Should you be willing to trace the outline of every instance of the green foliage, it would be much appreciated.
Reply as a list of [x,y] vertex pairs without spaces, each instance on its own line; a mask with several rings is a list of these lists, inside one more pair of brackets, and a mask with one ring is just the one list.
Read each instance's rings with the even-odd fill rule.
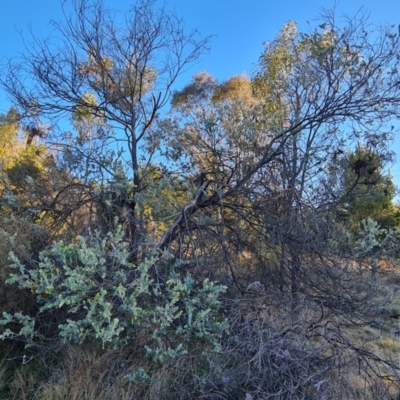
[[38,253],[45,247],[49,238],[49,232],[41,221],[41,210],[38,206],[44,197],[48,200],[51,199],[49,170],[54,165],[54,161],[46,146],[33,143],[27,145],[26,140],[19,137],[20,125],[19,116],[13,108],[5,115],[0,115],[0,289],[2,294],[0,302],[0,311],[29,313],[32,308],[32,297],[27,292],[17,293],[9,289],[4,283],[10,273],[8,255],[12,250],[22,262],[29,264],[38,257]]
[[[18,116],[12,108],[5,117],[0,115],[0,218],[2,213],[8,217],[11,211],[19,212],[23,208],[33,208],[40,202],[39,197],[49,197],[49,191],[50,173],[54,180],[55,165],[55,161],[47,146],[32,142],[33,136],[22,139],[17,136],[20,128]],[[25,130],[28,136],[33,130],[38,135],[42,131],[28,126]]]
[[380,259],[384,258],[396,263],[396,259],[400,256],[400,227],[390,228],[384,228],[380,226],[378,222],[369,218],[360,222],[360,238],[356,241],[355,256],[357,257],[373,259],[376,264]]
[[169,174],[167,170],[156,165],[151,165],[142,169],[142,173],[141,177],[144,190],[135,194],[134,198],[138,209],[143,217],[143,221],[147,231],[153,233],[152,238],[159,239],[167,227],[171,225],[174,215],[186,204],[189,199],[191,193],[198,189],[189,181],[185,181],[173,174]]
[[0,168],[4,167],[4,163],[13,153],[16,149],[17,145],[18,127],[18,114],[14,109],[10,109],[6,115],[0,115]]
[[297,30],[296,22],[290,21],[282,29],[272,43],[266,43],[266,48],[260,59],[260,70],[253,79],[253,89],[256,97],[263,101],[265,111],[277,117],[280,122],[286,113],[285,100],[285,96],[289,89],[290,77],[293,72],[295,64],[299,57],[299,34]]
[[383,173],[384,157],[373,151],[363,146],[357,146],[356,150],[345,155],[336,166],[338,177],[340,183],[339,194],[346,201],[339,214],[340,219],[348,221],[352,230],[357,232],[360,221],[370,218],[383,227],[388,228],[397,226],[399,221],[399,210],[393,203],[395,192],[395,188],[391,175]]
[[[50,249],[41,253],[39,265],[34,268],[26,268],[14,255],[12,258],[15,271],[6,283],[18,285],[19,289],[30,290],[36,298],[40,313],[52,312],[55,316],[64,309],[63,319],[59,321],[58,334],[66,342],[82,342],[88,339],[95,339],[106,345],[117,347],[125,346],[143,331],[151,332],[151,339],[146,347],[147,352],[154,360],[162,362],[169,358],[184,354],[190,349],[192,340],[199,340],[204,343],[204,348],[218,349],[221,336],[227,328],[226,320],[218,318],[217,313],[221,305],[219,297],[226,287],[205,280],[200,285],[188,274],[182,277],[173,267],[166,282],[156,282],[154,272],[157,262],[157,257],[149,259],[137,266],[128,262],[129,253],[120,231],[103,238],[93,234],[88,242],[82,237],[77,237],[76,242],[67,245],[60,241]],[[0,337],[4,339],[17,336],[26,338],[30,343],[41,336],[36,327],[36,318],[16,313],[12,315],[4,312],[0,324],[6,326],[12,322],[22,324],[21,329],[17,333],[7,328]]]
[[230,180],[240,179],[260,157],[259,147],[265,145],[267,140],[265,133],[267,127],[257,117],[257,103],[252,91],[252,82],[245,76],[235,76],[223,82],[218,82],[216,78],[206,72],[202,72],[193,76],[192,81],[180,91],[173,94],[172,103],[175,112],[172,118],[160,122],[157,133],[163,142],[161,146],[157,141],[158,146],[166,149],[165,155],[172,161],[177,162],[179,166],[191,176],[200,173],[201,177],[220,182],[226,182]]
[[46,184],[48,188],[47,174],[46,173],[54,162],[46,146],[42,145],[31,144],[16,154],[10,161],[6,171],[9,181],[12,186],[14,192],[20,195],[29,190],[33,192],[43,189]]
[[394,265],[398,265],[398,260],[400,253],[400,227],[390,228],[386,229],[381,227],[378,223],[370,218],[360,221],[359,238],[355,243],[353,257],[357,260],[368,264],[371,271],[371,278],[373,283],[376,284],[377,280],[376,274],[381,268],[381,262],[382,260],[390,262]]
[[73,115],[73,121],[77,124],[84,122],[90,121],[93,117],[93,110],[97,106],[96,97],[90,92],[83,95],[82,98],[81,103],[75,107],[75,112]]

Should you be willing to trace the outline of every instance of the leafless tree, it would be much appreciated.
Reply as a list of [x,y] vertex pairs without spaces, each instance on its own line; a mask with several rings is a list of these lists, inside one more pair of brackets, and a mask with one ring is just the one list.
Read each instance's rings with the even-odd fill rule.
[[[13,59],[2,69],[1,82],[22,115],[30,121],[39,118],[72,120],[78,131],[80,144],[100,138],[102,142],[102,150],[111,148],[115,157],[111,160],[108,154],[98,154],[92,149],[90,153],[79,151],[74,135],[61,143],[77,150],[94,169],[100,170],[104,182],[123,177],[127,189],[118,206],[123,206],[130,220],[130,232],[133,249],[137,248],[138,237],[144,234],[133,195],[142,191],[141,156],[144,163],[151,160],[152,154],[140,152],[140,145],[151,128],[161,109],[169,100],[172,87],[178,76],[206,50],[210,37],[200,38],[195,30],[186,34],[183,23],[177,16],[158,6],[153,0],[139,0],[125,13],[106,8],[100,0],[72,0],[73,14],[68,14],[68,4],[63,2],[64,22],[53,21],[53,34],[43,41],[33,35],[31,40],[26,39],[26,53],[19,58]],[[91,124],[91,129],[83,129],[87,124]]]

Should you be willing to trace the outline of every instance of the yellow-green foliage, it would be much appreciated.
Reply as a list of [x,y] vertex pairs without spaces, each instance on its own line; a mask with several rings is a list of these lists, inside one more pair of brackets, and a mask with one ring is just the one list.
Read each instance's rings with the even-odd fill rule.
[[[65,224],[62,218],[62,211],[69,199],[65,199],[70,191],[63,190],[71,181],[65,172],[57,164],[55,156],[46,145],[37,142],[34,137],[44,134],[41,130],[31,126],[25,127],[22,131],[27,137],[19,137],[20,129],[16,112],[12,110],[5,116],[0,116],[0,215],[1,227],[18,241],[24,242],[28,249],[30,242],[36,242],[39,236],[43,237],[43,229],[49,229],[49,234],[56,234],[62,231]],[[4,260],[8,252],[12,250],[20,253],[6,241],[8,250],[0,256]],[[14,223],[24,227],[22,229],[9,227]],[[21,240],[15,236],[21,234]],[[58,196],[57,201],[53,200]]]
[[196,107],[196,102],[203,101],[211,98],[218,85],[217,79],[207,72],[204,71],[194,75],[192,81],[188,84],[180,91],[174,92],[171,102],[174,108],[178,108],[183,110],[187,110],[193,107]]
[[217,79],[207,72],[203,71],[193,76],[192,82],[187,85],[180,91],[174,93],[172,100],[172,106],[183,110],[187,110],[191,108],[197,108],[199,101],[208,101],[214,105],[226,101],[240,101],[242,105],[247,104],[251,104],[255,102],[255,98],[253,97],[251,81],[244,75],[240,75],[234,76],[220,84]]
[[297,57],[298,39],[297,24],[291,21],[284,26],[272,44],[266,44],[266,49],[260,60],[260,70],[253,80],[253,89],[256,97],[264,104],[265,110],[267,112],[283,116],[285,112],[285,95],[288,89],[289,80]]
[[11,109],[6,115],[0,115],[0,171],[2,167],[3,169],[6,162],[13,154],[20,149],[21,143],[17,140],[18,132],[18,116],[15,110]]
[[247,77],[243,75],[237,75],[239,76],[234,76],[221,84],[217,86],[212,97],[212,102],[217,103],[226,100],[240,100],[245,103],[249,103],[250,104],[255,102],[255,98],[253,97],[251,81]]
[[76,106],[75,108],[75,112],[73,116],[73,120],[77,123],[83,122],[87,122],[88,120],[92,119],[94,114],[94,110],[96,109],[97,103],[96,97],[91,93],[90,92],[81,97],[81,103]]
[[[25,139],[19,139],[18,134],[19,126],[17,113],[11,109],[6,116],[0,116],[0,195],[4,197],[11,192],[16,196],[15,201],[21,205],[26,206],[29,199],[34,197],[37,191],[48,191],[49,185],[49,177],[47,173],[54,164],[54,160],[47,147]],[[2,211],[1,207],[5,205],[4,200],[0,203],[0,215]]]
[[185,182],[180,180],[176,177],[170,175],[157,166],[149,166],[143,169],[142,174],[142,180],[145,190],[135,195],[135,200],[139,209],[144,217],[144,222],[148,231],[153,233],[158,238],[172,223],[175,215],[188,201],[191,193],[197,190],[195,186],[189,182]]
[[7,167],[5,171],[14,191],[21,195],[27,190],[41,189],[43,191],[46,187],[48,188],[48,177],[47,172],[53,161],[46,147],[42,145],[31,144],[25,148],[22,148],[15,156],[10,158]]

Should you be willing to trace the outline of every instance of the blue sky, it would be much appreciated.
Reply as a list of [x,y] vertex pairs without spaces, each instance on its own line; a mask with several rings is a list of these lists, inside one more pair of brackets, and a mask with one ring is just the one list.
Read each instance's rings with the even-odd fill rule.
[[[222,81],[233,75],[244,73],[251,74],[263,49],[263,42],[273,39],[285,22],[292,20],[298,22],[299,28],[306,30],[308,21],[313,24],[323,8],[331,8],[336,2],[329,0],[166,0],[167,8],[173,10],[182,17],[188,30],[196,29],[203,35],[215,35],[211,44],[211,50],[177,82],[182,86],[190,80],[191,75],[205,69]],[[24,51],[23,40],[20,33],[29,38],[29,24],[37,37],[45,37],[51,32],[50,20],[62,20],[62,9],[59,0],[0,0],[0,60],[3,64],[5,59],[13,57]],[[400,24],[400,0],[342,0],[336,4],[337,15],[354,15],[362,6],[370,12],[370,23],[375,24],[385,23]],[[400,186],[400,137],[395,143],[393,149],[398,155],[398,162],[390,169],[396,183]],[[126,9],[132,1],[126,0],[104,0],[115,9]],[[5,112],[11,107],[5,93],[0,91],[0,114]]]
[[[189,73],[186,82],[195,71],[207,70],[221,80],[245,72],[250,75],[263,48],[262,43],[273,38],[286,21],[293,20],[299,23],[299,29],[307,29],[306,21],[314,22],[322,8],[331,8],[334,4],[334,0],[184,0],[166,0],[167,7],[182,17],[188,29],[197,29],[204,35],[215,35],[212,42],[210,54],[204,56],[199,64],[195,65]],[[51,30],[50,19],[58,20],[63,18],[60,0],[0,0],[1,11],[0,16],[0,58],[14,56],[25,49],[19,31],[29,38],[29,24],[37,37],[45,37]],[[372,23],[400,23],[400,0],[343,0],[337,4],[337,15],[345,14],[354,15],[361,7],[365,7],[371,14],[370,19]],[[124,10],[129,6],[131,0],[105,0],[111,7]],[[0,111],[8,108],[4,101],[4,94],[0,92]]]

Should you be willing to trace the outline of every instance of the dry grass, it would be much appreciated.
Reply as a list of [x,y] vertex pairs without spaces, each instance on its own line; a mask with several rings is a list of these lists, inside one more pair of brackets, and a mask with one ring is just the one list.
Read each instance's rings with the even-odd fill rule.
[[[9,386],[11,395],[3,399],[50,400],[171,400],[208,399],[242,400],[247,398],[260,399],[303,399],[330,400],[341,399],[394,400],[398,390],[392,379],[373,379],[367,364],[360,355],[341,341],[346,335],[362,349],[391,359],[399,354],[400,348],[398,339],[383,335],[376,329],[361,326],[342,333],[334,329],[330,331],[315,330],[311,336],[308,329],[312,314],[311,306],[303,313],[292,314],[290,307],[279,314],[269,310],[269,318],[258,310],[249,311],[251,306],[250,298],[237,303],[231,316],[232,332],[225,340],[222,352],[193,356],[189,354],[161,365],[153,364],[139,353],[131,350],[127,352],[105,351],[96,345],[66,346],[57,358],[61,360],[48,377],[37,382],[33,369],[15,373]],[[140,366],[145,368],[149,379],[131,382],[126,376]],[[374,362],[370,363],[382,373],[388,373],[384,366]],[[0,376],[7,376],[5,368],[0,368]]]
[[37,396],[37,400],[98,400],[129,399],[129,381],[124,385],[118,375],[121,373],[121,365],[120,354],[113,352],[105,352],[95,345],[83,345],[78,347],[70,346],[66,346],[63,350],[61,357],[62,361],[59,367],[54,370],[51,375],[49,381],[43,384]]

